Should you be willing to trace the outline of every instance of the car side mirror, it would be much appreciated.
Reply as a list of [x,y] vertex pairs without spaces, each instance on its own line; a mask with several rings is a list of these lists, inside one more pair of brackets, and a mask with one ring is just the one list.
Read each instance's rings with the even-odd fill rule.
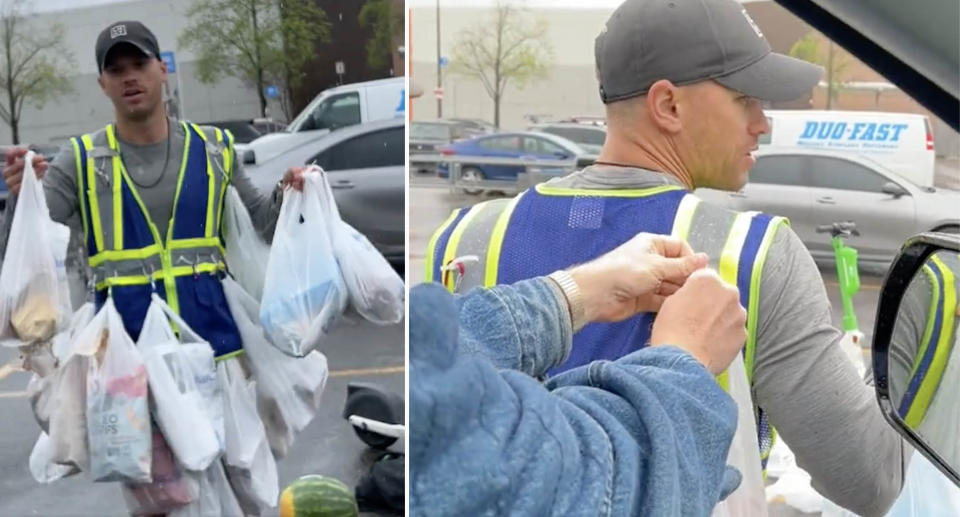
[[254,150],[248,149],[243,152],[242,157],[242,163],[245,165],[256,164],[256,156]]
[[886,182],[882,187],[882,192],[890,195],[897,199],[905,195],[909,194],[903,187],[893,182]]
[[958,303],[960,287],[960,236],[940,233],[925,233],[908,240],[888,272],[881,291],[875,327],[872,358],[877,398],[886,419],[916,450],[956,485],[960,486],[960,403],[960,341]]

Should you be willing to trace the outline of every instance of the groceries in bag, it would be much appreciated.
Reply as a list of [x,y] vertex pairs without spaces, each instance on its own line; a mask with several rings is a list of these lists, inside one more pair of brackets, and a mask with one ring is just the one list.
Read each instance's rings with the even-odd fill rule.
[[318,172],[308,172],[303,175],[304,187],[302,192],[286,189],[270,252],[259,319],[270,342],[284,353],[300,357],[319,347],[323,338],[327,336],[346,308],[347,292],[340,269],[334,256],[326,218],[330,217],[330,208],[323,192],[326,178]]
[[70,296],[66,280],[65,262],[70,232],[69,228],[50,219],[43,188],[32,167],[33,151],[26,154],[21,188],[14,211],[5,254],[0,271],[0,344],[7,346],[19,346],[53,338],[59,328],[66,326],[70,314]]

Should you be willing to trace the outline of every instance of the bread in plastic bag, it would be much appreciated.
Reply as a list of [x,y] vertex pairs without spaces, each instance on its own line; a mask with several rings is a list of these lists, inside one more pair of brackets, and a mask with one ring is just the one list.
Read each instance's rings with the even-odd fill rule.
[[276,457],[283,457],[293,441],[296,434],[305,428],[318,413],[320,398],[324,390],[328,373],[327,361],[324,355],[314,350],[302,358],[291,357],[279,351],[267,341],[262,330],[256,322],[259,304],[236,282],[227,277],[223,282],[224,293],[233,318],[240,333],[245,353],[240,359],[246,364],[256,382],[258,412],[265,428],[270,448]]
[[17,346],[51,339],[60,327],[65,326],[71,313],[69,290],[66,279],[65,261],[70,232],[69,228],[50,219],[41,181],[37,178],[32,166],[33,152],[28,152],[25,158],[23,180],[14,211],[5,254],[0,271],[0,345]]
[[177,462],[158,426],[152,425],[152,439],[151,482],[141,484],[121,483],[122,494],[130,515],[142,516],[164,514],[196,501],[199,495],[199,481],[188,474]]
[[147,482],[151,480],[152,435],[148,406],[148,383],[146,369],[141,356],[125,329],[112,297],[108,297],[102,309],[106,315],[106,327],[101,330],[100,344],[90,358],[87,376],[87,420],[91,475],[95,481],[114,481]]
[[243,288],[258,301],[262,298],[270,247],[261,237],[255,228],[248,212],[239,194],[233,186],[228,186],[226,193],[223,218],[223,234],[225,245],[225,257],[230,273]]
[[51,460],[59,464],[74,466],[82,470],[88,470],[89,466],[87,407],[87,377],[89,369],[89,358],[76,355],[68,358],[50,377],[52,406],[50,411],[48,431],[51,443]]
[[[206,368],[208,377],[213,377],[215,371],[212,347],[205,343],[181,344],[173,330],[164,309],[166,305],[157,294],[153,294],[137,344],[147,370],[149,386],[155,419],[172,451],[181,464],[190,470],[199,471],[205,470],[222,451],[221,446],[209,417],[205,412],[202,396],[195,382],[195,371]],[[182,320],[178,318],[177,324],[182,337],[194,334]],[[196,347],[202,355],[192,354],[188,357],[185,352],[188,347]]]
[[320,172],[304,172],[304,187],[302,192],[286,189],[269,255],[260,315],[260,322],[270,342],[286,354],[301,357],[319,347],[323,338],[328,334],[344,311],[348,298],[341,272],[333,253],[331,239],[325,218],[329,217],[329,207],[323,189],[327,180]]

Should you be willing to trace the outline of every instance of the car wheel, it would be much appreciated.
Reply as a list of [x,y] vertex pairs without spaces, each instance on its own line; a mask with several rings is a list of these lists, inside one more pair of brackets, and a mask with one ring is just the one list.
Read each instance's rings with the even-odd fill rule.
[[[468,184],[471,183],[478,183],[484,180],[484,176],[481,170],[475,167],[464,167],[461,171],[460,178],[461,182]],[[479,195],[484,190],[480,188],[465,188],[462,189],[464,193],[471,195]]]

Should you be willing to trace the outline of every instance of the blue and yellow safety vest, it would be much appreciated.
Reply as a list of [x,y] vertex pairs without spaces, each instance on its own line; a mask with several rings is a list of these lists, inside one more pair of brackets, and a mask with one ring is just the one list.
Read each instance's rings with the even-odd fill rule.
[[[679,186],[668,185],[636,190],[571,189],[548,184],[539,185],[509,200],[493,200],[453,212],[430,239],[426,256],[426,281],[441,281],[451,290],[511,283],[549,273],[588,261],[614,249],[640,232],[675,236],[686,240],[695,251],[706,252],[721,277],[739,288],[742,304],[748,311],[747,338],[743,353],[747,377],[752,380],[757,331],[760,278],[767,252],[779,227],[788,224],[786,219],[755,212],[735,212],[705,203]],[[615,359],[648,345],[654,314],[640,314],[619,323],[589,323],[574,336],[570,356],[566,362],[550,372],[556,373],[600,359]],[[762,411],[757,408],[758,436],[764,465],[775,435]],[[443,267],[455,259],[471,255],[477,258],[456,274]],[[727,383],[725,372],[717,379],[726,389]]]
[[932,255],[921,268],[930,285],[930,302],[926,312],[927,316],[922,336],[912,364],[909,379],[898,407],[898,412],[908,426],[917,430],[922,423],[943,379],[944,373],[956,342],[958,301],[957,297],[958,283],[957,273],[960,269],[960,257]]
[[76,158],[78,192],[89,266],[93,274],[98,309],[111,294],[128,333],[135,341],[138,337],[154,290],[202,337],[210,342],[217,357],[221,359],[240,353],[242,347],[239,332],[228,308],[220,282],[221,274],[225,270],[224,251],[219,231],[225,193],[234,162],[233,138],[216,128],[214,142],[195,124],[181,123],[186,136],[171,218],[167,230],[166,239],[162,239],[123,163],[113,124],[105,128],[106,147],[94,145],[94,135],[88,134],[71,140]]

